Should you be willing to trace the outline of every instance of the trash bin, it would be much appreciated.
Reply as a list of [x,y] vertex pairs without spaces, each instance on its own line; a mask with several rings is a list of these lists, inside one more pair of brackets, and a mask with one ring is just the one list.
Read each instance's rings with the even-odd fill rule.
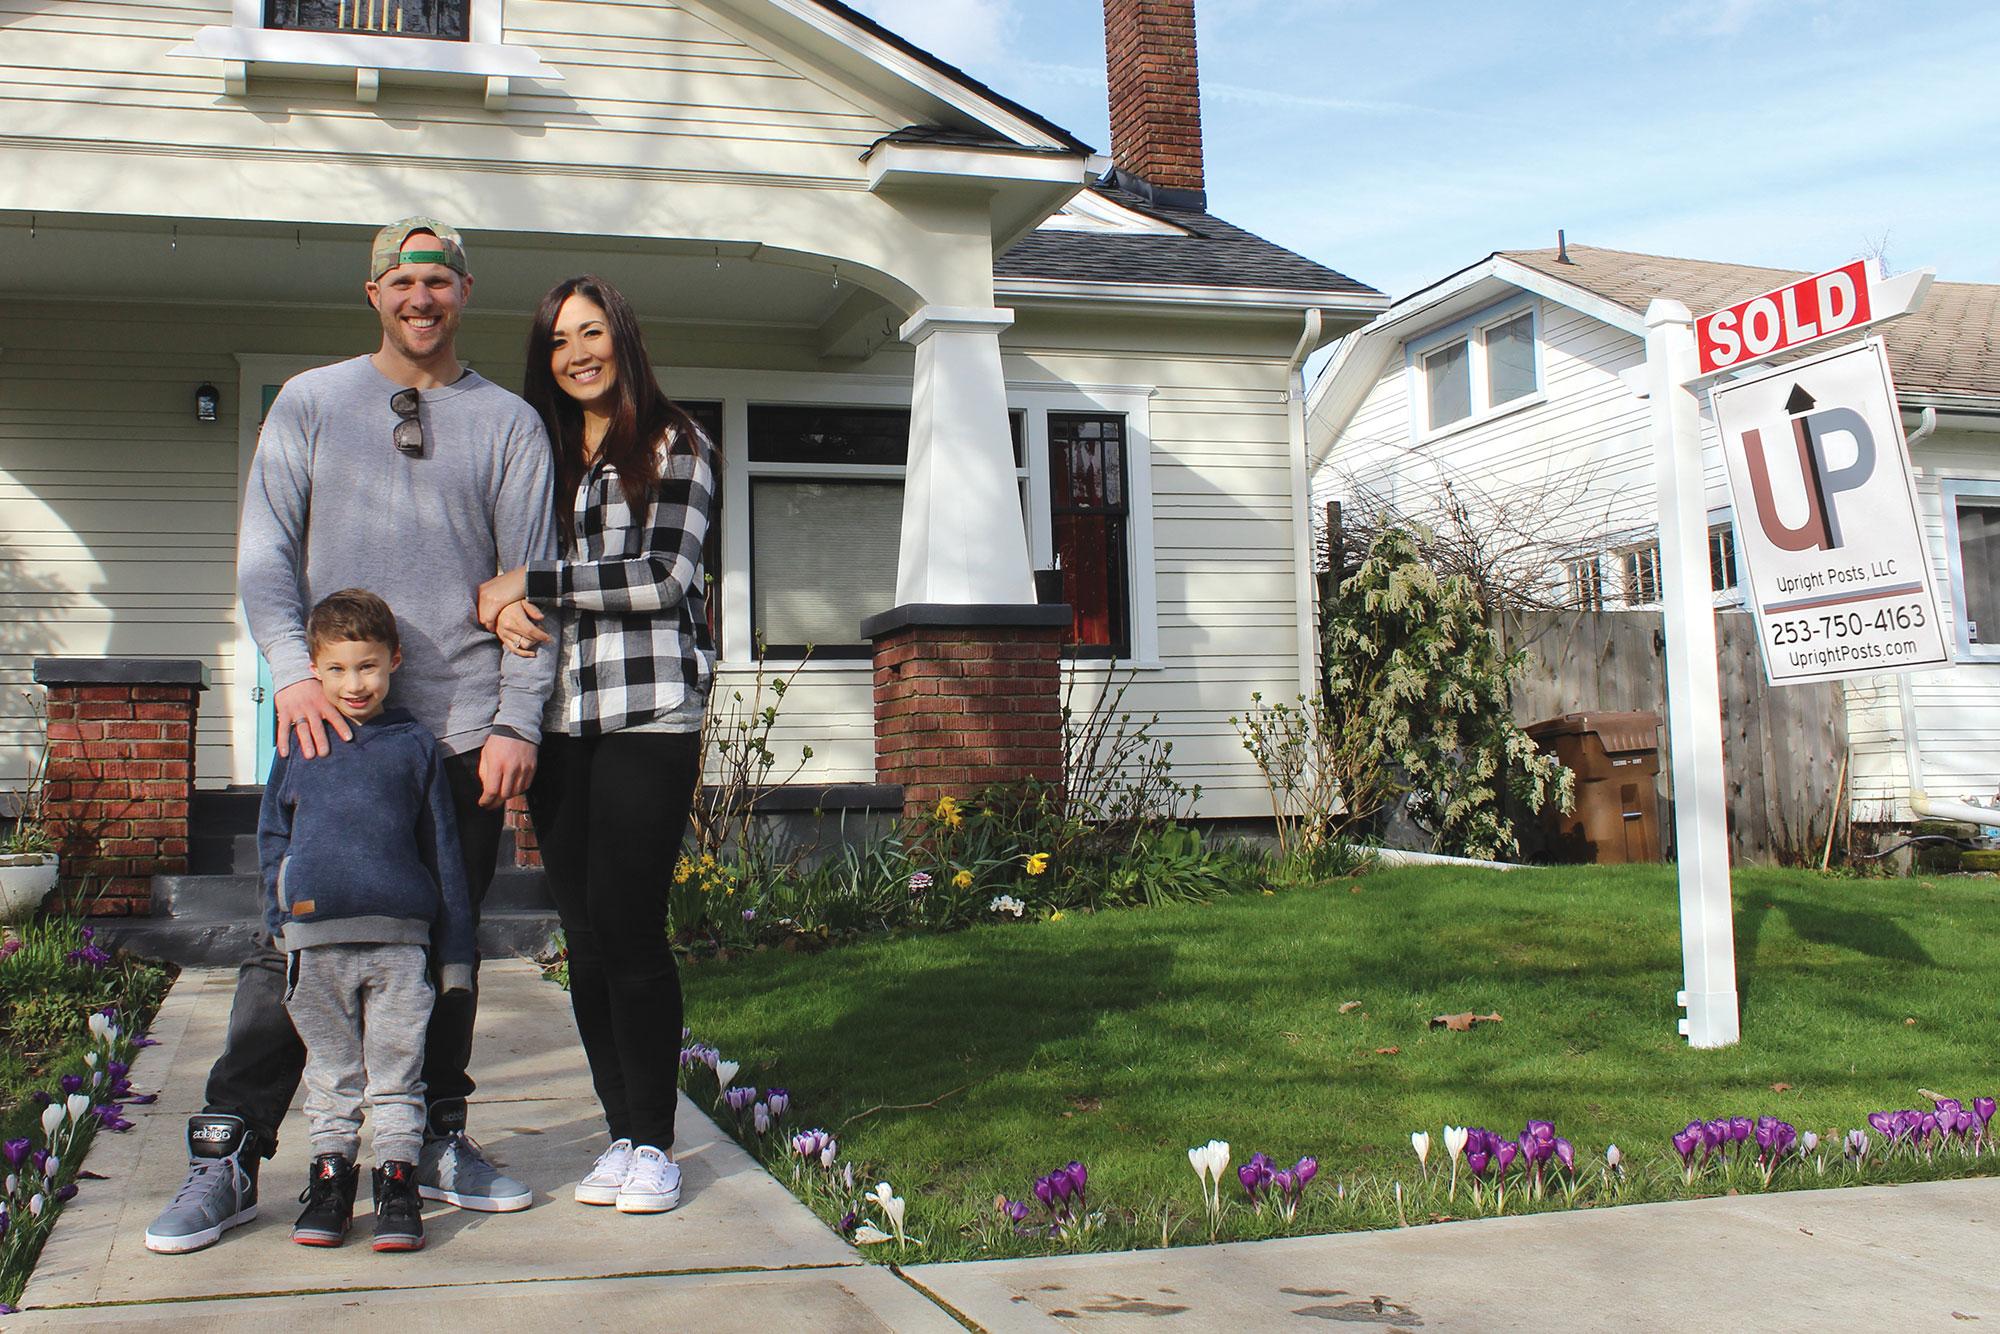
[[1577,712],[1539,722],[1524,729],[1543,751],[1551,752],[1575,774],[1575,802],[1569,814],[1548,805],[1543,811],[1553,859],[1604,864],[1657,862],[1661,860],[1660,826],[1655,781],[1659,768],[1658,736],[1662,718],[1651,711],[1629,712]]

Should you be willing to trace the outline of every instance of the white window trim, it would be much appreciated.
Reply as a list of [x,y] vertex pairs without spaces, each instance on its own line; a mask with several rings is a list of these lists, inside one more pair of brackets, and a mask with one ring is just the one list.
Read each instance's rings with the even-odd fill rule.
[[[1412,442],[1421,445],[1546,402],[1542,303],[1532,296],[1521,296],[1489,307],[1405,342],[1405,375],[1410,405]],[[1525,314],[1532,316],[1531,339],[1534,352],[1535,390],[1496,406],[1486,402],[1488,380],[1485,332],[1491,328]],[[1423,367],[1424,357],[1460,339],[1468,344],[1468,372],[1473,410],[1468,416],[1433,429],[1429,421],[1429,400]]]
[[1733,582],[1729,588],[1713,591],[1715,605],[1719,608],[1737,608],[1745,605],[1744,578],[1745,571],[1740,538],[1734,531],[1736,527],[1732,507],[1710,509],[1707,514],[1706,532],[1710,539],[1718,528],[1727,527],[1732,533]]
[[1965,590],[1965,574],[1960,543],[1958,504],[1961,498],[1992,502],[1992,507],[2000,508],[2000,479],[1940,478],[1939,490],[1955,637],[1958,659],[1968,662],[2000,662],[2000,642],[1971,643],[1967,628],[1969,616]]
[[[748,457],[750,404],[910,407],[912,387],[908,378],[834,373],[753,371],[692,367],[656,367],[662,383],[675,398],[723,404],[722,638],[718,671],[754,671],[750,602],[751,546],[748,520],[751,478],[781,475],[901,479],[905,469],[891,465],[751,463]],[[1120,413],[1126,421],[1131,657],[1120,659],[1091,659],[1078,671],[1161,670],[1155,567],[1149,388],[1133,386],[1050,385],[1045,382],[1008,382],[1007,409],[1025,414],[1024,467],[1015,471],[1029,486],[1028,540],[1033,567],[1047,569],[1053,558],[1053,534],[1049,511],[1047,415],[1050,411]],[[873,672],[867,659],[806,661],[806,672]],[[766,667],[794,671],[797,661],[772,658]]]
[[504,105],[510,77],[559,82],[563,76],[529,47],[503,42],[502,0],[471,0],[467,41],[358,33],[266,29],[263,20],[263,0],[233,0],[232,24],[202,27],[188,44],[171,49],[170,55],[218,59],[229,65],[224,77],[230,94],[241,96],[247,91],[248,67],[259,64],[320,67],[357,72],[357,89],[369,101],[381,70],[422,75],[460,76],[488,81],[488,104]]

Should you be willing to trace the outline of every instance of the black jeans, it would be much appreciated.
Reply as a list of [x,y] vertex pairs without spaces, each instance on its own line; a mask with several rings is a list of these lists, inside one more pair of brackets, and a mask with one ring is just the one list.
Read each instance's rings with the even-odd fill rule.
[[683,1000],[678,970],[667,933],[667,897],[671,874],[683,840],[698,774],[699,734],[615,733],[592,737],[545,736],[528,802],[567,942],[571,1001],[580,1037],[611,1135],[665,1150],[673,1144]]
[[[211,1069],[205,1092],[206,1111],[243,1117],[267,1158],[275,1151],[278,1129],[298,1087],[306,1055],[282,1002],[286,988],[286,958],[264,935],[255,954],[241,966],[224,1050]],[[465,1070],[471,1053],[477,1004],[477,958],[472,991],[437,996],[427,1035],[423,1075],[430,1103],[467,1098],[475,1087]],[[479,751],[446,757],[474,921],[494,875],[502,826],[502,811],[480,809]]]

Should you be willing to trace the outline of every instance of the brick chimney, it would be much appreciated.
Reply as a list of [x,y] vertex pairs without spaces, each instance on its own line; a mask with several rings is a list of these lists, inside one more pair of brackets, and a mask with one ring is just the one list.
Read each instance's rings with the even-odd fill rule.
[[1104,0],[1107,66],[1112,152],[1117,183],[1159,204],[1206,209],[1194,0]]

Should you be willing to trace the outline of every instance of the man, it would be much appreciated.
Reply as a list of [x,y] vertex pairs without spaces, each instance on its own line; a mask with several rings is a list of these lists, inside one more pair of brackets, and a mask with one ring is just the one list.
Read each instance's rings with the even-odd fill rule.
[[[442,222],[415,216],[384,228],[376,236],[365,290],[383,329],[378,351],[294,377],[273,402],[251,467],[239,540],[238,586],[251,630],[272,670],[280,754],[296,745],[305,763],[352,739],[352,728],[312,676],[304,623],[315,600],[341,588],[364,588],[386,599],[396,612],[404,659],[389,703],[408,709],[443,748],[474,914],[494,874],[504,805],[532,779],[542,711],[554,681],[556,655],[510,656],[473,620],[474,589],[497,571],[555,555],[551,456],[543,426],[526,403],[459,364],[454,340],[473,285],[460,236]],[[205,1111],[189,1120],[190,1170],[183,1187],[145,1235],[148,1248],[168,1254],[200,1249],[255,1215],[258,1162],[275,1152],[278,1127],[298,1085],[305,1054],[282,1006],[287,984],[283,957],[267,941],[240,972],[225,1050],[210,1072]],[[428,1028],[423,1074],[428,1093],[427,1132],[418,1172],[422,1196],[488,1212],[527,1208],[529,1190],[498,1172],[464,1132],[477,990],[473,990],[439,996]]]

